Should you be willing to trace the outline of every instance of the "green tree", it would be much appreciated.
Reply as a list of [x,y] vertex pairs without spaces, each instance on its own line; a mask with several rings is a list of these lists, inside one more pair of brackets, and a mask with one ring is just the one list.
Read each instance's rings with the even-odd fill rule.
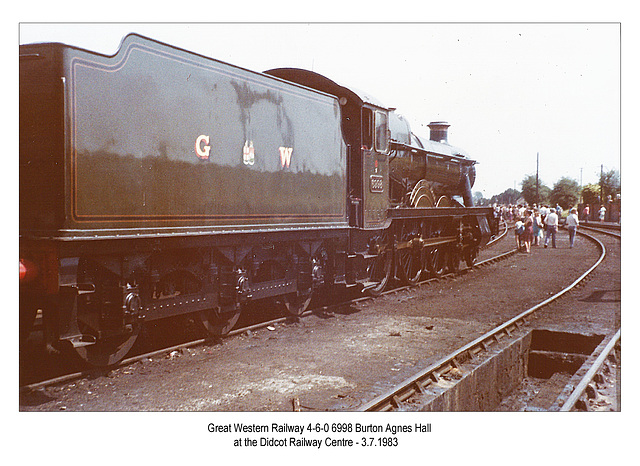
[[599,184],[602,188],[603,200],[601,201],[605,201],[610,195],[612,199],[615,199],[616,195],[620,193],[621,186],[620,181],[620,176],[618,170],[611,170],[601,174]]
[[600,193],[600,186],[597,184],[586,184],[581,191],[583,203],[588,204],[595,204],[599,203]]
[[580,188],[578,182],[568,177],[564,177],[556,182],[551,192],[550,199],[552,205],[559,204],[564,209],[570,208],[576,205],[579,199]]
[[550,188],[541,181],[538,181],[538,192],[536,196],[536,175],[527,175],[522,182],[522,195],[527,203],[530,205],[537,204],[544,204],[549,202],[549,196],[551,192]]
[[515,204],[521,193],[513,188],[509,188],[500,194],[492,196],[490,200],[490,204],[505,204],[503,205]]
[[552,189],[545,185],[541,185],[539,189],[539,195],[540,201],[539,205],[548,205],[550,202],[550,200]]

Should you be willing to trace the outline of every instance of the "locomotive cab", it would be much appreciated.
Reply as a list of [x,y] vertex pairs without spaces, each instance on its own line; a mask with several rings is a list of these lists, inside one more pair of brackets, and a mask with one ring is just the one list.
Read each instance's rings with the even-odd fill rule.
[[291,68],[281,68],[264,71],[267,74],[333,95],[338,98],[342,115],[342,134],[348,148],[347,167],[347,200],[350,226],[367,230],[375,230],[388,227],[389,223],[387,212],[389,207],[389,109],[368,94],[353,88],[347,88],[319,74],[307,70]]
[[[480,246],[485,244],[492,233],[486,219],[489,211],[473,207],[471,189],[475,176],[474,162],[463,151],[448,144],[446,122],[431,123],[431,139],[423,139],[414,134],[405,119],[367,94],[352,88],[344,87],[317,73],[298,69],[285,68],[266,71],[265,73],[337,96],[340,105],[343,137],[348,148],[347,167],[347,204],[350,226],[354,227],[351,233],[349,259],[367,261],[365,280],[373,284],[371,289],[376,292],[384,289],[391,276],[395,276],[405,283],[415,283],[422,273],[438,274],[447,269],[456,270],[462,258],[472,266]],[[361,267],[347,266],[355,271]]]
[[388,123],[389,117],[388,110],[381,107],[364,104],[362,108],[362,117],[361,121],[362,141],[361,147],[362,159],[362,167],[351,169],[350,177],[355,178],[362,177],[362,188],[361,197],[363,205],[360,215],[356,217],[356,225],[368,229],[374,229],[383,227],[387,218],[387,211],[389,207],[389,127]]

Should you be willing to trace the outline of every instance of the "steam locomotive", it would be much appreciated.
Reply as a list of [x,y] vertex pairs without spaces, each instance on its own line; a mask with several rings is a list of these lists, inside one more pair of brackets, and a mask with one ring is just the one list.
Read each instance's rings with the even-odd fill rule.
[[286,69],[253,72],[130,33],[113,57],[57,43],[20,45],[20,162],[19,185],[20,321],[21,339],[31,330],[36,314],[41,310],[46,344],[53,350],[69,350],[91,365],[106,366],[119,362],[131,348],[146,322],[189,313],[213,336],[228,332],[251,301],[270,300],[295,317],[304,312],[313,296],[339,286],[378,295],[394,278],[411,285],[424,276],[458,268],[461,260],[472,266],[478,251],[495,232],[490,208],[473,207],[471,188],[475,179],[475,161],[447,142],[447,123],[433,122],[429,141],[415,135],[404,117],[365,94],[310,71]]

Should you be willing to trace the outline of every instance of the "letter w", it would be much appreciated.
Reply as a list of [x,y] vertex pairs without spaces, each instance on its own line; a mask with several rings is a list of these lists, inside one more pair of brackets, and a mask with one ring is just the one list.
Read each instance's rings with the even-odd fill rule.
[[285,147],[279,147],[281,164],[284,169],[285,165],[287,168],[290,166],[290,162],[292,154],[293,148]]

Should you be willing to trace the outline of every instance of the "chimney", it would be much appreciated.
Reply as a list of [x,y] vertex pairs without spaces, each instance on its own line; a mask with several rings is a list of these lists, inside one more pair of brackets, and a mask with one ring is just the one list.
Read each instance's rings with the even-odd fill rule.
[[430,130],[430,139],[434,141],[439,142],[448,143],[448,127],[450,126],[447,122],[443,121],[439,121],[435,122],[428,123]]

